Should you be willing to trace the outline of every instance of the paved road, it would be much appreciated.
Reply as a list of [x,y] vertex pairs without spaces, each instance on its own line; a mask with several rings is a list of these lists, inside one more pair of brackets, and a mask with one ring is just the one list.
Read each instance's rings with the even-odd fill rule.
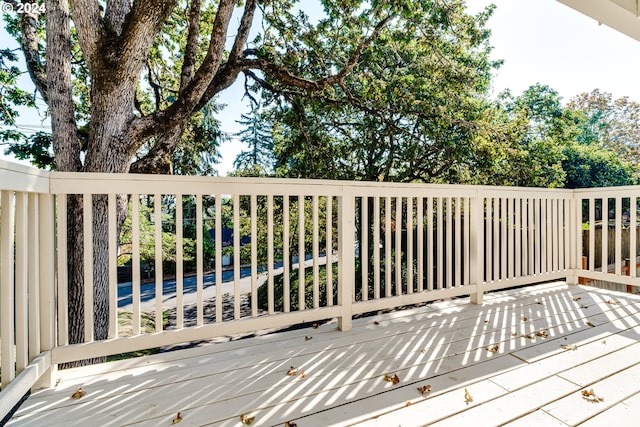
[[[118,308],[130,309],[132,304],[132,282],[118,283]],[[141,284],[141,308],[146,309],[155,308],[155,282]],[[183,278],[183,302],[187,304],[196,302],[197,282],[197,276]],[[175,305],[176,293],[176,280],[165,280],[163,284],[163,306],[170,307]],[[216,295],[216,273],[203,275],[203,298],[207,299]],[[234,293],[234,270],[222,271],[222,293]],[[251,267],[240,269],[240,278],[239,282],[241,292],[251,292]],[[258,274],[258,287],[268,278],[264,273],[267,268],[261,267]],[[283,273],[282,262],[274,264],[274,273],[279,275]],[[305,268],[312,267],[312,255],[307,255],[305,261]],[[320,265],[325,265],[326,259],[323,255],[319,260]],[[292,269],[298,269],[298,264],[293,264]]]

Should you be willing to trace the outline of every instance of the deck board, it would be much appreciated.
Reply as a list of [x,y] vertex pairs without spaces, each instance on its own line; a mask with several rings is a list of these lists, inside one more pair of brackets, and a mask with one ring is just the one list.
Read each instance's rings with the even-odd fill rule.
[[[280,425],[292,419],[305,426],[350,425],[422,425],[437,422],[441,425],[457,425],[482,419],[489,425],[512,422],[515,426],[546,419],[560,426],[627,413],[639,399],[640,385],[640,297],[582,286],[578,287],[556,282],[487,294],[483,306],[469,304],[468,298],[440,301],[422,307],[354,319],[352,331],[337,332],[335,321],[309,328],[274,333],[95,366],[60,371],[58,387],[32,393],[8,425],[169,425],[179,410],[184,417],[180,425],[239,425],[239,414],[255,415],[257,425]],[[579,391],[586,386],[607,394],[604,404],[584,402]],[[80,401],[68,397],[80,386],[88,393]],[[400,383],[396,385],[383,381],[384,373],[399,375]],[[292,365],[305,371],[305,377],[285,375]],[[429,383],[433,391],[423,398],[416,388]],[[613,390],[617,381],[624,379],[634,383]],[[473,395],[473,402],[464,403],[464,388]],[[549,336],[521,336],[545,329]],[[577,350],[563,350],[561,344],[576,344]],[[498,344],[498,352],[492,353],[486,348]],[[571,413],[586,403],[588,410]]]

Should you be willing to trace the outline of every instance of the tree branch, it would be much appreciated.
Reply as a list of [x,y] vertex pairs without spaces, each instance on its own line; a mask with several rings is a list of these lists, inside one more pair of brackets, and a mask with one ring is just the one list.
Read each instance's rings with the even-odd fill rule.
[[122,32],[122,26],[125,20],[126,15],[130,10],[130,0],[108,0],[106,5],[105,18],[105,23],[109,31],[118,35]]
[[192,0],[189,13],[189,28],[181,74],[180,91],[181,93],[191,81],[195,73],[195,66],[199,35],[200,33],[200,24],[199,24],[201,12],[201,0]]
[[100,59],[99,48],[100,39],[104,36],[104,24],[100,14],[100,4],[95,0],[71,0],[70,5],[81,48],[88,67],[92,74],[95,70],[96,64]]
[[151,136],[161,134],[182,123],[188,118],[200,101],[204,93],[219,69],[225,44],[227,31],[236,0],[220,0],[214,22],[207,53],[201,65],[191,80],[186,86],[177,100],[168,108],[143,118],[134,119],[131,125],[131,132],[134,140],[144,140]]
[[29,74],[36,88],[46,103],[48,104],[47,78],[45,68],[38,47],[39,38],[38,33],[38,11],[36,10],[31,13],[23,13],[20,20],[22,36],[21,41],[22,49]]
[[47,36],[46,51],[47,62],[46,69],[49,82],[48,94],[49,98],[48,104],[51,114],[51,120],[56,167],[60,171],[77,171],[81,170],[80,149],[75,119],[71,85],[71,51],[70,28],[68,4],[66,0],[47,0],[46,5]]

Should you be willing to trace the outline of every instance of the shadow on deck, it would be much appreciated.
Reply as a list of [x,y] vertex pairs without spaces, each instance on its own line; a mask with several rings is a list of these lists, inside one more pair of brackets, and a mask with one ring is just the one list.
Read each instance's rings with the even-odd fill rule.
[[[621,412],[628,423],[630,411],[638,415],[640,384],[640,297],[582,286],[549,283],[486,294],[484,306],[469,304],[468,298],[440,301],[421,307],[356,319],[352,331],[338,332],[335,323],[249,338],[58,372],[58,386],[33,393],[7,425],[171,425],[179,411],[182,425],[241,426],[240,415],[255,417],[254,425],[270,426],[292,421],[299,426],[368,425],[498,425],[510,422],[522,425],[575,425],[589,420],[597,425],[606,419],[608,425]],[[592,403],[583,398],[581,390],[591,389],[605,401]],[[70,397],[80,386],[87,394],[78,400]],[[384,380],[385,374],[399,376],[398,385]],[[431,391],[423,396],[417,389],[429,384]],[[297,369],[296,375],[286,375],[292,369]],[[465,399],[465,389],[473,400]]]

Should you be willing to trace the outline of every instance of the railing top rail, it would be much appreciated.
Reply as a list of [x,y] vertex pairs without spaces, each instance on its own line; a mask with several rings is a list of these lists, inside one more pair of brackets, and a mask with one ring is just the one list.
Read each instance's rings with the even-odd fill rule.
[[49,193],[49,182],[50,172],[27,166],[3,160],[0,160],[0,185],[3,190],[23,191],[30,192]]
[[634,192],[636,196],[640,191],[640,185],[636,185],[632,186],[603,187],[593,188],[585,188],[577,189],[573,190],[575,195],[581,197],[594,197],[598,198],[604,195],[610,196],[617,195],[630,195]]
[[68,194],[91,193],[96,194],[119,193],[152,193],[157,192],[165,194],[231,194],[296,195],[300,194],[341,195],[347,190],[352,194],[358,196],[413,196],[428,195],[458,197],[466,197],[475,195],[479,192],[486,197],[512,197],[516,196],[543,197],[571,197],[574,190],[558,189],[514,187],[498,186],[483,186],[456,184],[435,184],[388,182],[327,180],[283,178],[260,178],[161,175],[51,172],[51,191],[56,194]]

